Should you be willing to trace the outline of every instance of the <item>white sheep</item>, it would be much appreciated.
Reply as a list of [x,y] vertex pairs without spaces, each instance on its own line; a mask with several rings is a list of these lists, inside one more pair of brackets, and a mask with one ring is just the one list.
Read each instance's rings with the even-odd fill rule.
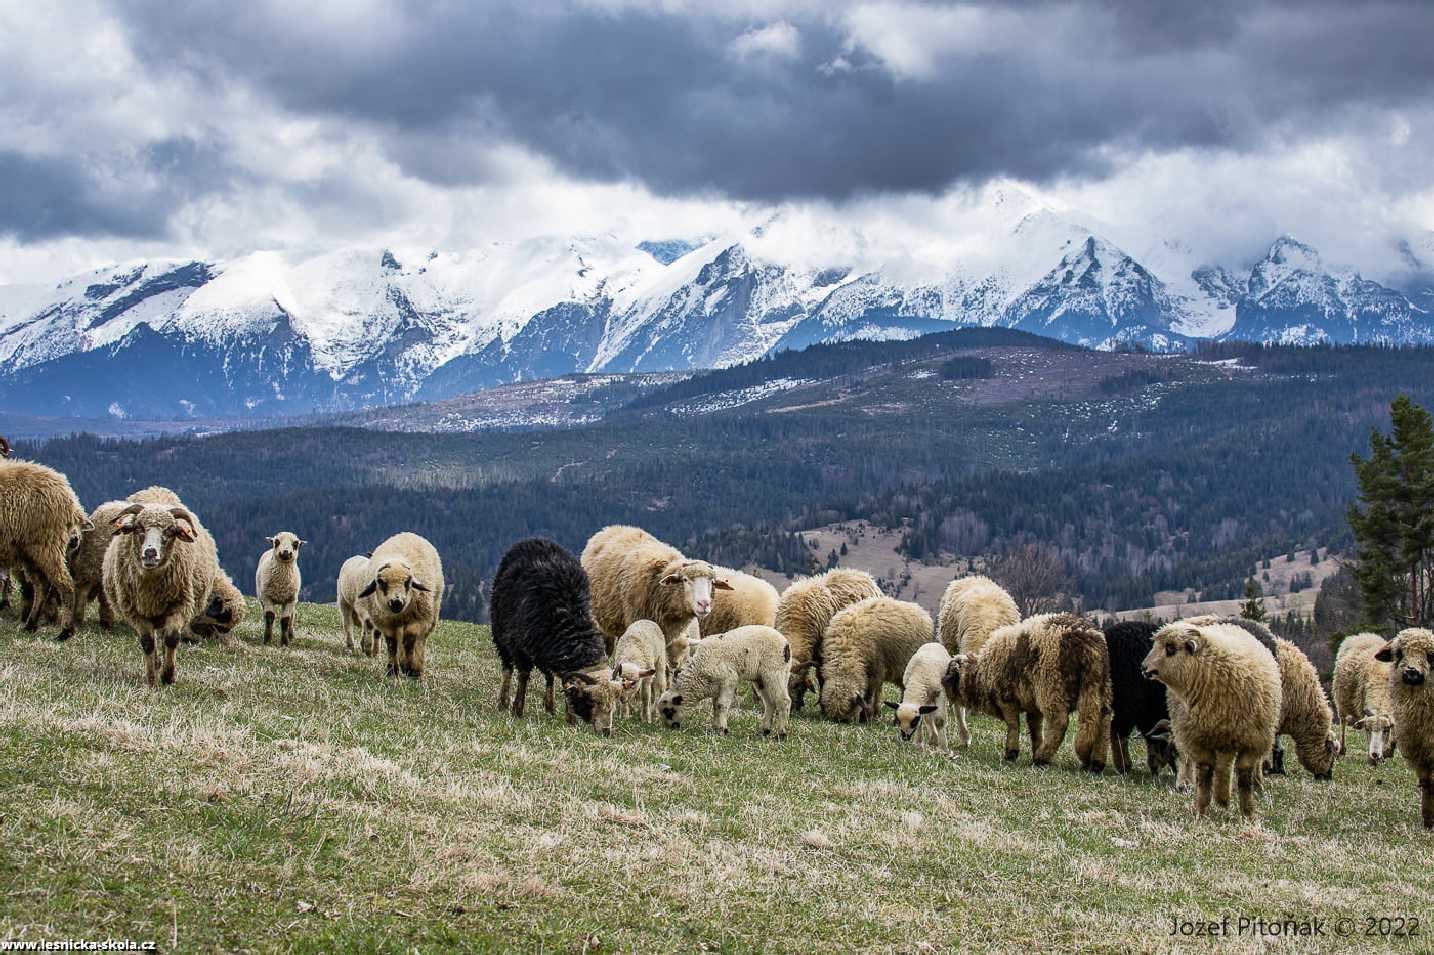
[[27,632],[34,632],[46,607],[51,606],[51,589],[57,599],[62,640],[74,633],[71,611],[74,594],[74,582],[67,563],[67,553],[78,544],[81,533],[93,526],[65,476],[44,465],[22,460],[0,460],[0,567],[22,571],[33,585],[34,595],[24,627]]
[[921,646],[934,640],[931,616],[917,604],[882,596],[865,599],[843,609],[834,616],[822,640],[822,687],[820,701],[823,714],[833,721],[866,721],[874,717],[879,708],[883,683],[900,684],[912,657]]
[[[1019,609],[1011,596],[1000,586],[985,576],[973,575],[953,580],[947,587],[938,605],[937,618],[938,638],[950,655],[963,654],[974,659],[993,632],[1002,627],[1017,624],[1021,619]],[[966,707],[956,707],[958,737],[963,748],[970,746]]]
[[377,631],[384,635],[388,653],[388,674],[393,677],[401,673],[415,679],[421,677],[424,669],[426,641],[438,624],[444,587],[442,564],[437,551],[430,542],[416,534],[404,532],[391,536],[375,549],[370,558],[371,580],[358,596],[366,602],[363,608]]
[[753,682],[764,708],[761,726],[763,736],[774,734],[778,741],[785,739],[790,711],[790,698],[787,690],[790,662],[790,649],[786,640],[774,627],[746,626],[701,640],[657,704],[664,724],[673,729],[680,729],[683,708],[709,698],[713,701],[714,731],[727,734],[729,713],[734,703],[739,682]]
[[613,678],[621,680],[623,685],[621,704],[625,716],[630,714],[632,695],[640,697],[643,721],[654,722],[657,716],[656,702],[667,689],[667,646],[661,630],[653,621],[639,620],[629,626],[617,643],[613,666]]
[[1346,637],[1340,644],[1336,659],[1332,686],[1337,718],[1341,728],[1340,749],[1344,751],[1345,731],[1350,724],[1368,733],[1368,759],[1371,765],[1391,756],[1395,745],[1393,704],[1390,694],[1390,663],[1378,660],[1377,654],[1386,644],[1386,639],[1374,633],[1360,633]]
[[949,748],[945,728],[947,716],[947,703],[943,687],[943,681],[952,656],[938,641],[922,645],[912,657],[906,668],[903,680],[903,691],[900,703],[886,701],[887,706],[895,710],[894,722],[903,740],[910,741],[919,731],[922,736],[921,742],[945,750]]
[[822,638],[833,617],[843,609],[861,600],[883,595],[874,578],[867,572],[838,568],[816,576],[799,579],[788,586],[779,599],[774,626],[788,639],[792,652],[792,664],[789,690],[793,710],[801,710],[813,674],[820,674]]
[[346,560],[342,566],[336,584],[336,599],[346,640],[346,648],[351,653],[355,653],[354,628],[359,627],[361,648],[364,655],[373,656],[378,652],[378,637],[367,611],[367,601],[360,599],[359,595],[371,579],[369,555],[354,555]]
[[265,626],[263,643],[271,643],[273,626],[277,616],[280,626],[280,646],[288,646],[292,636],[294,615],[302,585],[302,578],[298,562],[299,550],[305,542],[290,532],[284,531],[267,538],[270,547],[260,556],[256,571],[256,593],[263,613]]

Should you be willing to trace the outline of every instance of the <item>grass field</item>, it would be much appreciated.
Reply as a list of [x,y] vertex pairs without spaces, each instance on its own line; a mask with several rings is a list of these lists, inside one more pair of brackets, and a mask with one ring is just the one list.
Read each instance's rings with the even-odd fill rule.
[[[832,726],[801,714],[784,745],[760,740],[752,707],[742,709],[727,739],[707,735],[705,711],[680,732],[622,721],[608,741],[544,715],[536,692],[523,722],[495,715],[496,663],[485,628],[446,622],[429,646],[429,676],[420,684],[384,679],[378,660],[346,656],[333,608],[303,605],[294,649],[260,647],[252,621],[236,646],[181,647],[177,686],[147,689],[135,639],[86,628],[67,645],[18,633],[11,615],[0,626],[0,939],[127,938],[185,951],[707,951],[838,952],[1211,950],[1209,939],[1171,939],[1171,918],[1232,921],[1222,949],[1305,951],[1430,950],[1434,916],[1434,837],[1418,829],[1416,785],[1402,759],[1373,769],[1350,757],[1338,764],[1334,784],[1317,784],[1301,771],[1269,782],[1254,826],[1223,812],[1194,823],[1189,798],[1145,777],[1080,776],[1067,746],[1054,768],[1002,765],[997,726],[978,719],[973,750],[949,757],[898,743],[890,726]],[[1239,917],[1325,919],[1325,937],[1269,941],[1236,937]],[[1367,917],[1418,918],[1420,936],[1399,941],[1335,935],[1347,917],[1362,934]]]

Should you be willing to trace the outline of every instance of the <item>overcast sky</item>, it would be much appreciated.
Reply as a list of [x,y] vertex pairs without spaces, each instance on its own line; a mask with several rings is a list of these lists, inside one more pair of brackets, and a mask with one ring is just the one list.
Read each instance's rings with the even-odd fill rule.
[[992,180],[1010,179],[1110,226],[1128,243],[1176,237],[1213,257],[1251,257],[1283,231],[1376,274],[1392,239],[1434,229],[1434,3],[1261,2],[940,4],[651,0],[386,3],[341,0],[156,3],[0,3],[0,282],[44,280],[105,262],[154,255],[226,256],[261,248],[316,249],[355,243],[457,247],[529,235],[609,231],[636,238],[707,234],[751,224],[773,214],[885,231],[941,233],[954,227],[950,213]]

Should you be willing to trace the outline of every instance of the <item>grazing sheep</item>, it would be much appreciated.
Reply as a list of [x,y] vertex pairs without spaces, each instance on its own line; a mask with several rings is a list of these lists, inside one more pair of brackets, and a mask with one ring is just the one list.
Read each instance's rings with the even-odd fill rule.
[[299,550],[306,542],[290,532],[283,531],[267,539],[271,547],[260,556],[256,571],[256,592],[264,617],[265,628],[263,641],[266,645],[271,642],[275,617],[280,621],[280,646],[288,646],[292,636],[294,614],[303,582],[298,562]]
[[935,639],[930,615],[917,604],[882,596],[864,599],[840,611],[834,616],[823,637],[821,706],[824,716],[835,721],[868,721],[878,710],[883,683],[902,684],[909,661],[922,645]]
[[948,745],[945,729],[947,707],[943,689],[943,680],[952,655],[938,642],[922,644],[909,661],[903,679],[903,690],[901,702],[886,701],[887,706],[895,710],[894,723],[903,741],[911,741],[918,731],[922,733],[922,742],[946,750]]
[[1183,759],[1190,759],[1197,770],[1195,808],[1197,816],[1206,813],[1212,796],[1221,805],[1229,804],[1231,764],[1237,777],[1241,812],[1248,818],[1254,814],[1254,791],[1261,760],[1273,748],[1281,707],[1281,675],[1275,657],[1245,630],[1230,624],[1195,625],[1182,621],[1165,625],[1155,634],[1153,645],[1144,662],[1145,673],[1165,684],[1182,705],[1178,718],[1172,720],[1176,745]]
[[347,559],[341,568],[336,585],[336,601],[339,608],[346,641],[346,648],[351,654],[356,651],[353,633],[355,626],[360,629],[360,646],[364,655],[373,656],[378,652],[378,638],[367,612],[367,601],[360,600],[359,595],[370,578],[370,559],[368,555],[356,555]]
[[[157,677],[167,686],[175,681],[175,651],[190,622],[206,610],[214,583],[220,574],[211,537],[198,534],[199,520],[183,506],[132,503],[123,508],[112,522],[116,531],[106,551],[103,563],[104,590],[111,604],[138,633],[145,660],[147,682],[153,687]],[[164,641],[163,667],[157,666],[156,637]]]
[[1389,676],[1389,692],[1394,712],[1394,730],[1401,753],[1416,771],[1421,795],[1421,818],[1424,829],[1434,829],[1434,686],[1431,682],[1431,673],[1434,669],[1434,632],[1421,628],[1409,628],[1399,632],[1394,639],[1376,653],[1375,659],[1391,665]]
[[1391,663],[1379,660],[1378,653],[1388,642],[1375,633],[1359,633],[1345,638],[1340,644],[1336,658],[1333,682],[1333,693],[1341,729],[1340,747],[1343,752],[1346,726],[1352,725],[1368,733],[1368,760],[1372,766],[1381,759],[1392,757],[1395,744],[1395,721],[1390,679]]
[[371,580],[359,594],[359,599],[368,601],[364,607],[376,631],[383,634],[388,650],[388,675],[395,676],[402,673],[414,679],[421,678],[424,669],[426,641],[439,622],[444,585],[442,562],[432,543],[417,534],[402,532],[387,539],[374,550],[370,558]]
[[787,689],[791,654],[787,641],[775,628],[764,626],[744,626],[722,634],[702,639],[684,667],[678,671],[672,684],[659,699],[658,707],[665,725],[672,729],[681,728],[682,708],[709,698],[713,701],[713,730],[727,735],[729,711],[734,704],[739,681],[752,681],[764,708],[761,726],[763,736],[774,735],[778,741],[785,740],[790,712],[790,700]]
[[67,556],[82,534],[92,526],[65,476],[44,465],[22,460],[2,460],[0,464],[0,566],[21,571],[34,586],[35,595],[25,615],[24,631],[34,632],[53,591],[59,609],[60,639],[68,638],[75,631],[70,612],[75,585],[67,564]]
[[99,603],[99,623],[104,630],[112,629],[114,621],[114,612],[104,591],[103,576],[104,557],[115,531],[114,521],[128,505],[123,501],[111,501],[97,506],[90,516],[91,527],[83,530],[76,545],[69,555],[68,564],[74,584],[73,596],[69,610],[73,628],[83,625],[88,602],[97,598]]
[[1294,740],[1298,762],[1317,780],[1331,780],[1334,763],[1339,751],[1333,732],[1332,712],[1321,685],[1318,673],[1306,655],[1293,642],[1277,637],[1275,657],[1281,676],[1281,707],[1276,739],[1287,734]]
[[590,538],[581,555],[581,564],[590,579],[594,622],[606,637],[605,644],[609,657],[626,628],[639,619],[650,619],[661,627],[669,646],[695,619],[709,615],[714,605],[714,590],[732,589],[708,562],[685,559],[681,553],[639,528],[614,524],[599,531]]
[[613,666],[613,678],[623,681],[623,690],[621,704],[625,715],[630,715],[630,700],[634,692],[641,698],[643,721],[654,722],[657,717],[656,701],[667,689],[667,655],[666,644],[661,629],[651,621],[643,620],[632,623],[617,643]]
[[589,578],[575,557],[552,540],[533,538],[518,542],[504,554],[493,582],[490,611],[491,633],[501,662],[503,676],[497,702],[499,711],[507,709],[514,670],[519,675],[512,699],[512,716],[523,717],[530,672],[536,667],[545,677],[544,710],[554,713],[554,677],[562,678],[567,705],[566,718],[570,724],[579,717],[604,736],[611,735],[613,714],[624,688],[622,680],[612,678],[602,634],[593,625]]
[[1146,678],[1142,671],[1143,660],[1149,653],[1157,626],[1146,622],[1129,621],[1115,623],[1104,628],[1112,681],[1111,750],[1116,771],[1125,774],[1133,767],[1128,748],[1129,737],[1132,731],[1138,732],[1145,742],[1148,770],[1156,777],[1164,766],[1176,769],[1176,755],[1169,728],[1169,712],[1166,687],[1161,683]]
[[727,582],[728,588],[715,588],[710,612],[698,620],[700,636],[707,636],[750,625],[774,626],[779,596],[774,586],[759,578],[733,569],[713,566],[718,578]]
[[812,674],[820,675],[822,637],[835,614],[854,603],[867,598],[881,596],[882,592],[871,575],[865,572],[845,569],[834,569],[823,574],[798,580],[788,586],[779,599],[774,625],[788,640],[793,654],[789,690],[793,711],[802,709]]
[[[938,637],[950,655],[961,653],[971,656],[977,654],[991,634],[1001,627],[1016,624],[1021,620],[1019,608],[1004,589],[985,576],[973,575],[953,580],[947,587],[938,605],[937,618]],[[956,707],[959,739],[963,747],[969,747],[970,735],[964,707]]]
[[952,658],[943,684],[951,703],[997,716],[1007,723],[1005,759],[1014,762],[1020,752],[1020,714],[1026,714],[1035,765],[1049,765],[1063,742],[1072,712],[1079,714],[1079,726],[1073,749],[1083,770],[1102,772],[1109,747],[1112,706],[1110,664],[1104,634],[1083,617],[1067,613],[1040,615],[994,631],[975,657],[962,653]]
[[241,592],[228,575],[221,570],[213,583],[210,601],[202,614],[190,622],[190,632],[195,640],[213,637],[226,637],[246,618],[247,604]]

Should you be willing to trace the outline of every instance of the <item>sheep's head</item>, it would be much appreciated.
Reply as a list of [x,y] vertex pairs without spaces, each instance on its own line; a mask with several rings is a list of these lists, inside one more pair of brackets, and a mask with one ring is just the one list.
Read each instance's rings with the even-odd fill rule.
[[716,570],[707,561],[683,560],[670,566],[661,579],[661,585],[681,594],[679,603],[691,614],[700,618],[705,617],[712,611],[713,590],[733,590],[731,584],[724,578],[718,576]]
[[864,695],[860,690],[854,691],[845,681],[830,680],[823,686],[820,701],[823,715],[830,720],[838,722],[863,722],[870,716]]
[[129,535],[134,554],[143,570],[150,571],[160,568],[170,559],[176,542],[191,543],[196,540],[196,520],[184,507],[158,505],[130,504],[112,520],[116,535]]
[[360,592],[359,597],[373,597],[378,605],[395,616],[404,613],[417,592],[429,592],[429,587],[414,575],[406,562],[394,559],[386,561],[377,567],[373,580]]
[[1181,684],[1181,671],[1187,661],[1199,655],[1204,646],[1204,637],[1196,627],[1187,623],[1177,622],[1162,627],[1154,636],[1151,649],[1142,663],[1142,672],[1147,678],[1157,680],[1169,686]]
[[1427,686],[1431,669],[1434,665],[1434,632],[1421,628],[1410,628],[1402,631],[1375,654],[1375,660],[1392,663],[1391,687],[1403,687],[1404,692]]
[[929,715],[937,709],[937,705],[919,705],[914,703],[904,702],[899,703],[888,700],[884,704],[895,711],[893,723],[898,729],[902,739],[909,742],[913,739],[920,725],[923,716]]
[[594,731],[604,736],[611,736],[614,709],[621,697],[624,685],[622,680],[600,678],[585,672],[575,672],[561,675],[568,712],[590,724]]
[[7,439],[0,435],[0,458],[10,458],[13,449]]
[[660,698],[657,705],[663,724],[670,729],[676,730],[681,728],[682,711],[684,699],[682,692],[669,688]]
[[1175,745],[1171,725],[1169,719],[1161,719],[1149,731],[1142,734],[1146,745],[1148,768],[1152,776],[1158,775],[1161,769],[1167,766],[1173,771],[1177,771],[1178,752]]
[[299,548],[307,542],[300,539],[293,533],[285,531],[266,538],[271,546],[276,560],[286,564],[290,563],[297,559]]
[[817,668],[816,660],[812,660],[793,665],[789,677],[789,692],[792,712],[802,709],[808,691],[814,689],[813,679]]
[[202,615],[191,623],[191,630],[201,636],[212,636],[219,633],[229,633],[242,621],[245,610],[243,598],[225,577],[215,589]]
[[656,668],[643,668],[635,662],[627,661],[614,668],[612,679],[621,682],[621,696],[625,698],[629,696],[637,690],[642,681],[655,675]]
[[949,702],[960,704],[963,674],[968,674],[974,661],[970,654],[956,654],[951,658],[943,675],[942,685]]
[[700,638],[690,637],[684,634],[675,638],[666,645],[666,650],[669,680],[685,665],[691,654],[700,642]]
[[1368,758],[1370,765],[1375,765],[1382,759],[1392,754],[1394,719],[1387,713],[1377,713],[1369,707],[1365,707],[1361,716],[1354,725],[1368,734]]

